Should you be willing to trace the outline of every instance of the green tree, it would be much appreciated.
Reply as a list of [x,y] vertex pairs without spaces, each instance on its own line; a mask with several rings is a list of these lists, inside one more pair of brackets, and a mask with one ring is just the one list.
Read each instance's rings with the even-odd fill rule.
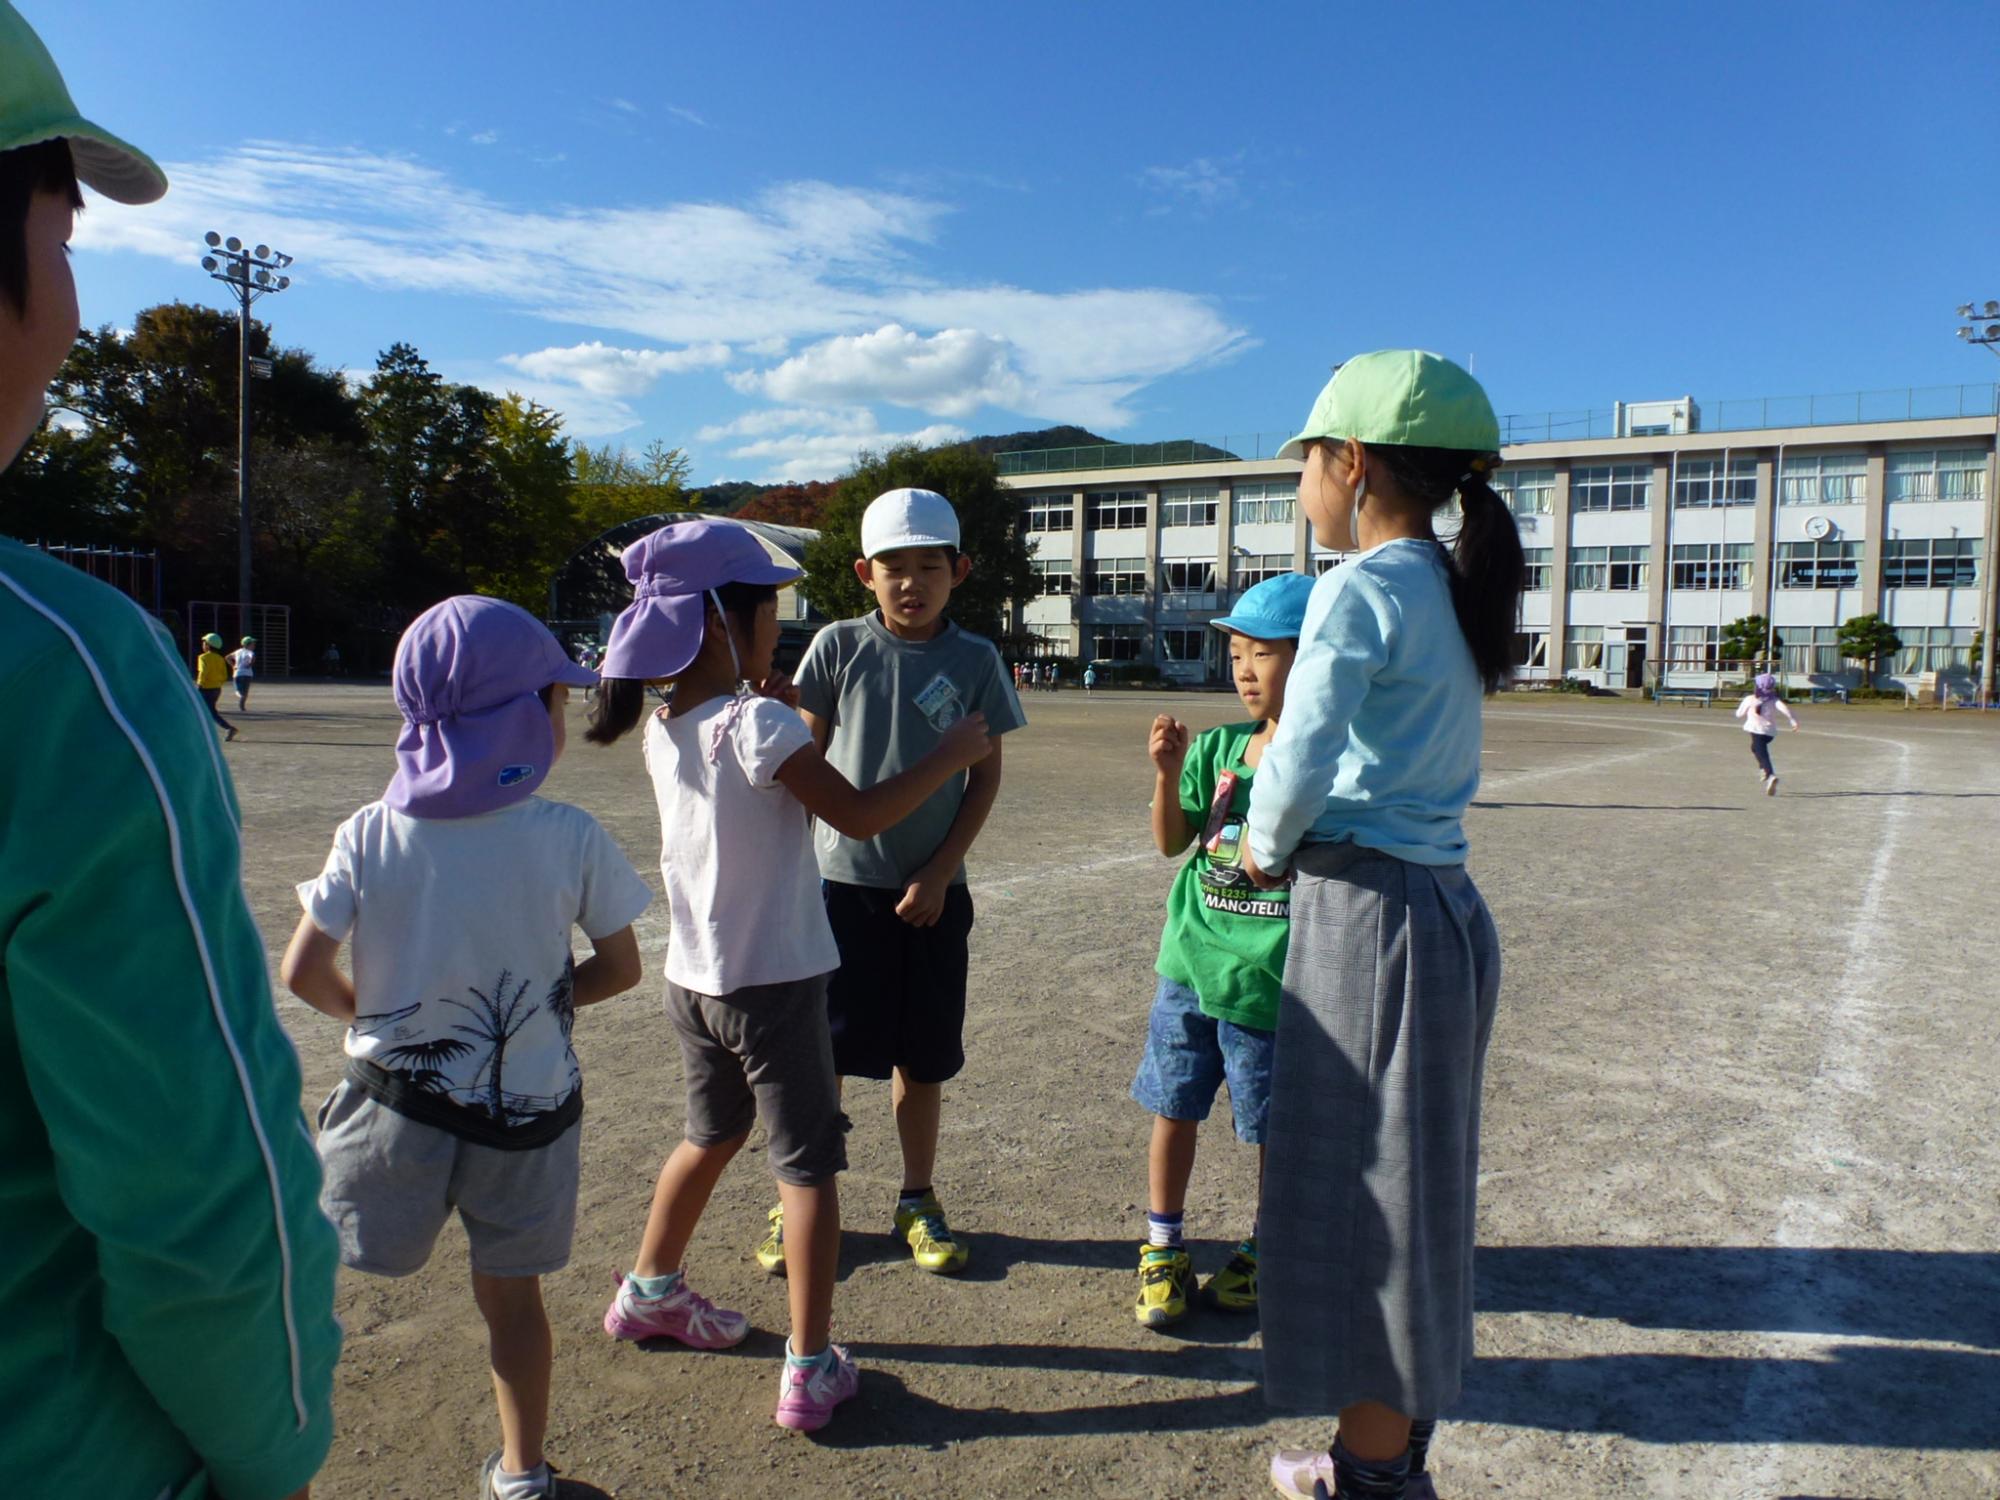
[[952,595],[949,615],[966,629],[994,640],[1003,633],[1007,602],[1027,598],[1033,583],[1018,501],[1000,484],[996,460],[963,443],[932,448],[901,444],[881,454],[863,453],[854,471],[839,479],[821,514],[821,535],[806,547],[803,589],[810,604],[833,619],[861,615],[875,606],[873,596],[856,578],[853,565],[860,552],[860,519],[867,506],[878,494],[900,487],[925,488],[942,494],[954,505],[961,525],[961,551],[973,561],[971,576]]
[[572,456],[572,521],[570,542],[563,555],[622,522],[653,514],[684,509],[690,503],[684,487],[691,466],[683,451],[656,440],[636,456],[623,447],[575,445]]
[[1839,627],[1838,642],[1843,657],[1862,663],[1866,680],[1872,685],[1881,658],[1892,655],[1901,649],[1902,643],[1895,629],[1875,613],[1850,617]]
[[1781,643],[1771,639],[1768,619],[1761,615],[1749,615],[1730,622],[1722,628],[1719,638],[1719,657],[1726,662],[1756,662],[1764,659],[1768,649]]

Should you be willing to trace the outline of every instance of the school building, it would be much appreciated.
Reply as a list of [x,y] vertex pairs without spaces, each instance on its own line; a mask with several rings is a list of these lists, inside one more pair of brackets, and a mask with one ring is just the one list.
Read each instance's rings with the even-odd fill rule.
[[[1794,684],[1854,685],[1862,674],[1836,647],[1837,627],[1852,616],[1880,613],[1903,640],[1882,680],[1909,681],[1926,672],[1964,676],[1995,603],[1988,543],[1996,530],[1996,386],[1976,386],[1703,404],[1690,399],[1618,404],[1604,411],[1503,418],[1503,462],[1494,485],[1516,514],[1529,570],[1516,646],[1519,679],[1579,678],[1603,687],[1710,686],[1723,674],[1718,638],[1727,623],[1755,614],[1771,620],[1785,677]],[[1324,573],[1348,554],[1316,545],[1295,502],[1299,463],[1272,458],[1282,435],[1215,444],[1122,445],[1000,455],[1004,480],[1019,497],[1040,592],[1016,605],[1010,627],[1045,654],[1156,665],[1170,680],[1224,681],[1228,656],[1220,633],[1207,627],[1246,587],[1283,570]]]

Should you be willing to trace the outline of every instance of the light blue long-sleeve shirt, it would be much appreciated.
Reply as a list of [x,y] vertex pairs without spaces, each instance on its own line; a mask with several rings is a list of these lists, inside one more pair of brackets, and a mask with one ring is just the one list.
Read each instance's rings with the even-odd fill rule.
[[1283,871],[1300,842],[1352,842],[1422,865],[1457,865],[1467,857],[1461,818],[1477,787],[1481,746],[1481,683],[1452,606],[1447,558],[1436,543],[1400,538],[1368,550],[1318,579],[1310,597],[1278,727],[1252,786],[1248,827],[1251,849],[1262,870]]

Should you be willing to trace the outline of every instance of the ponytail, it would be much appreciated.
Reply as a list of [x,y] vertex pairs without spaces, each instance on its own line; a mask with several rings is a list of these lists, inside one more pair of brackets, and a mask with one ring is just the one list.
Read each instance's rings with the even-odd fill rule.
[[645,682],[631,678],[606,678],[601,680],[595,697],[588,711],[585,739],[594,744],[610,746],[636,726],[644,711]]
[[1485,478],[1494,461],[1490,454],[1424,447],[1383,445],[1368,448],[1369,454],[1383,461],[1402,494],[1437,511],[1457,494],[1463,515],[1456,539],[1450,547],[1453,609],[1485,692],[1493,692],[1512,675],[1513,639],[1525,577],[1525,561],[1515,516]]

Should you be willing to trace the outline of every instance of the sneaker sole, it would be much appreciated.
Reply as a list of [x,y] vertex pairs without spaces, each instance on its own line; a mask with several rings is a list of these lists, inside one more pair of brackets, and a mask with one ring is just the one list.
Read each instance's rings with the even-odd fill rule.
[[858,1393],[858,1384],[856,1390],[850,1392],[825,1407],[806,1410],[789,1410],[781,1406],[774,1415],[774,1423],[791,1431],[804,1432],[814,1432],[822,1429],[830,1423],[836,1410]]
[[1184,1308],[1180,1313],[1173,1313],[1163,1308],[1135,1309],[1135,1319],[1142,1327],[1157,1328],[1171,1326],[1185,1320],[1188,1311]]
[[1217,1311],[1234,1316],[1257,1313],[1258,1305],[1254,1300],[1246,1302],[1224,1300],[1217,1295],[1204,1289],[1201,1295],[1205,1305]]

